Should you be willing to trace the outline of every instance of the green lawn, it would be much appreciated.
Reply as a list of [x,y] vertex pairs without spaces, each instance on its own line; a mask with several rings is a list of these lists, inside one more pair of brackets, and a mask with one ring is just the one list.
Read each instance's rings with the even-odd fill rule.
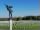
[[[37,24],[21,24],[17,23],[16,25],[13,25],[13,30],[40,30],[40,25],[36,23]],[[0,29],[9,29],[9,27],[7,26],[2,25],[4,26],[0,26]]]
[[[40,30],[40,23],[36,22],[37,23],[27,23],[17,22],[13,24],[13,28],[11,29],[16,30]],[[2,25],[1,27],[0,25],[0,29],[9,29],[10,27],[6,25]]]
[[15,25],[13,25],[13,30],[40,30],[40,25],[37,23],[31,24],[27,24],[29,23],[23,24],[18,23]]
[[2,25],[1,27],[0,25],[0,29],[9,29],[9,26]]

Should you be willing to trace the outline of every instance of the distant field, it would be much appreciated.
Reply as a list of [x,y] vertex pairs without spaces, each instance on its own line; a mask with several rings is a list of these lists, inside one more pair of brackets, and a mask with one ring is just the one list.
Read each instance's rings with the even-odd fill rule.
[[15,24],[13,21],[13,30],[40,30],[40,21],[15,21]]

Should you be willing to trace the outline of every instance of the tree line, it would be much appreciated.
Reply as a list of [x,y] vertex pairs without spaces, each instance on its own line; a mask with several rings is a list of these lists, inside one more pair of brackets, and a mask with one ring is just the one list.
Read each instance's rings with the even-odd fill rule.
[[40,16],[23,16],[25,17],[20,17],[14,18],[12,19],[17,21],[20,20],[40,20]]
[[[11,19],[15,21],[24,20],[40,20],[40,16],[25,16],[23,17],[14,17]],[[0,21],[10,21],[8,19],[10,18],[0,18]]]

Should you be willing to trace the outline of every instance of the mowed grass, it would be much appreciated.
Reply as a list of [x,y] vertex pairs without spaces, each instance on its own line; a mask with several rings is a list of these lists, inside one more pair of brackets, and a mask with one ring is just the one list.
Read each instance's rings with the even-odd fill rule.
[[16,25],[14,22],[13,29],[14,30],[40,30],[40,24],[36,23],[25,23],[21,24],[16,22]]
[[0,29],[9,29],[11,27],[3,25],[2,25],[1,24]]

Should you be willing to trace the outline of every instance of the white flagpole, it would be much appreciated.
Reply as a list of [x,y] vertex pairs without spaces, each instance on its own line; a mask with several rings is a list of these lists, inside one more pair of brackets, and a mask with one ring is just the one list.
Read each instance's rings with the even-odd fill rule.
[[10,30],[12,30],[12,19],[10,19]]

